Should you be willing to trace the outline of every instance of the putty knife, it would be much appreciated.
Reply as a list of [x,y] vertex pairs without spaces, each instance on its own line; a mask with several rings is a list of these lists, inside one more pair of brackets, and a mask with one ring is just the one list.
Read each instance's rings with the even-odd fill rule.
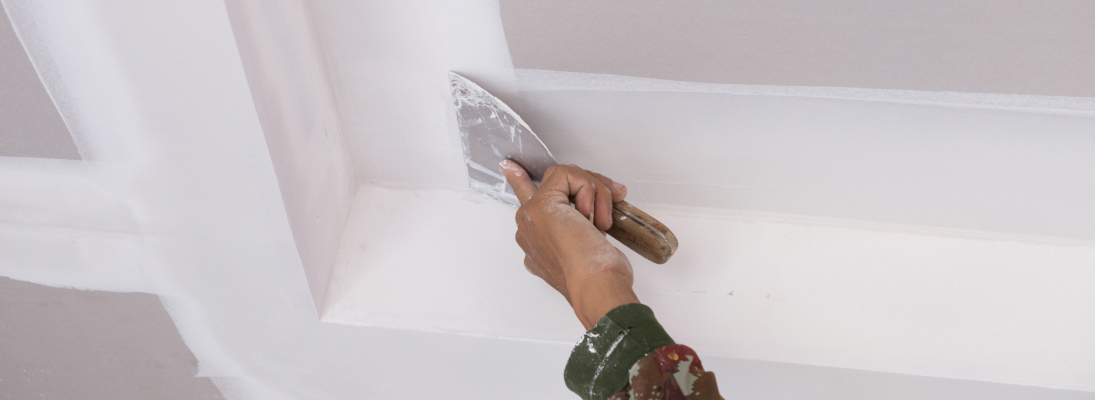
[[[552,154],[526,123],[516,113],[500,100],[469,80],[455,73],[450,73],[450,84],[471,188],[507,204],[519,206],[519,202],[498,167],[503,160],[509,159],[521,165],[535,182],[539,182],[548,168],[557,164]],[[607,233],[642,256],[658,264],[663,264],[673,255],[678,245],[675,235],[663,224],[625,201],[614,203],[612,212],[613,224]]]

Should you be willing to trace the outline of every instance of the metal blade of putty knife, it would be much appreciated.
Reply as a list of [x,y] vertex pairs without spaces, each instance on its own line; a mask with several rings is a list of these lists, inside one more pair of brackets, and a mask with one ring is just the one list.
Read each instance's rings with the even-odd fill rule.
[[[470,185],[472,189],[508,204],[519,206],[519,202],[497,166],[506,158],[515,161],[525,169],[533,180],[539,182],[548,168],[557,164],[552,154],[526,123],[510,108],[500,100],[473,82],[455,73],[450,72],[449,78]],[[672,232],[663,224],[625,201],[614,203],[613,212],[613,226],[606,232],[644,257],[658,264],[665,263],[677,248],[677,240]]]

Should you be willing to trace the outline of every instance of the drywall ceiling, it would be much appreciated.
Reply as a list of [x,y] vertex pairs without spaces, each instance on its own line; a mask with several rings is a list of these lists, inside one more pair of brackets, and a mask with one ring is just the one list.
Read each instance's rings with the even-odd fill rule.
[[224,398],[208,378],[197,378],[197,361],[183,342],[174,324],[155,295],[136,293],[117,293],[54,288],[0,277],[0,376],[0,399],[108,399],[127,400],[150,399],[207,400]]
[[251,92],[276,172],[299,254],[317,310],[322,308],[333,264],[356,184],[356,179],[332,88],[325,66],[326,62],[314,27],[311,9],[307,3],[228,0],[226,4]]
[[522,90],[519,111],[561,161],[600,171],[627,184],[636,201],[704,208],[743,210],[1087,240],[1095,240],[1095,210],[1088,199],[1095,198],[1095,135],[1095,119],[1088,113],[954,106],[778,95],[673,91],[563,90]]
[[[1092,100],[1079,98],[852,88],[808,88],[781,81],[780,86],[684,82],[570,71],[506,70],[508,55],[522,50],[520,40],[498,47],[497,35],[517,24],[502,12],[501,27],[479,12],[495,12],[483,1],[460,7],[415,2],[401,6],[317,1],[313,14],[361,186],[355,195],[321,315],[324,321],[563,342],[579,334],[566,307],[553,292],[522,271],[520,250],[509,244],[511,210],[464,191],[460,158],[444,77],[450,69],[470,76],[514,105],[560,160],[599,170],[629,185],[631,199],[658,212],[684,241],[671,265],[658,267],[635,258],[638,294],[671,322],[673,334],[704,354],[1052,387],[1088,389],[1090,345],[1083,337],[1095,335],[1085,294],[1090,286],[1095,214],[1087,204],[1095,191]],[[1001,312],[1017,290],[1032,294],[1029,311]],[[386,15],[378,25],[361,24],[361,15]],[[1018,321],[1034,321],[1031,330],[1005,329]],[[1065,337],[1050,339],[1047,332],[1068,332]],[[1037,362],[1053,357],[1052,369]],[[1050,254],[1062,256],[1040,264]]]
[[[290,228],[275,172],[224,3],[216,0],[175,2],[109,1],[66,4],[3,0],[4,6],[52,96],[59,99],[60,110],[95,157],[81,161],[0,157],[0,186],[11,190],[0,190],[0,276],[28,282],[85,289],[158,294],[184,341],[198,361],[198,376],[210,378],[227,399],[401,399],[448,398],[467,392],[466,398],[506,398],[522,390],[531,398],[561,398],[569,395],[559,376],[569,350],[569,345],[320,323]],[[499,384],[483,384],[485,370]]]
[[[651,86],[609,87],[618,77],[513,71],[496,1],[304,2],[187,2],[103,1],[71,4],[2,0],[46,87],[73,130],[86,161],[0,158],[0,186],[20,189],[0,191],[0,276],[48,285],[158,295],[205,376],[229,399],[481,398],[566,398],[560,372],[580,328],[559,296],[524,271],[512,240],[511,209],[468,193],[445,78],[450,69],[466,74],[535,116],[562,159],[609,169],[633,186],[632,196],[657,212],[685,239],[676,258],[658,272],[636,260],[639,287],[681,341],[694,342],[729,398],[866,398],[914,396],[947,398],[1093,398],[1090,335],[1091,242],[1080,238],[1024,230],[984,232],[954,229],[955,225],[907,226],[892,217],[929,214],[931,202],[903,203],[877,220],[853,221],[822,215],[778,215],[683,203],[692,193],[668,190],[676,182],[720,187],[668,174],[673,164],[751,179],[766,176],[748,166],[701,156],[694,164],[666,143],[710,130],[712,142],[734,125],[713,124],[732,104],[787,109],[787,113],[756,113],[737,139],[768,144],[751,148],[756,156],[788,157],[815,143],[850,142],[843,155],[862,157],[854,144],[872,133],[915,147],[877,159],[886,169],[910,160],[910,170],[931,165],[914,127],[946,137],[972,132],[968,145],[989,145],[990,156],[1005,149],[981,140],[994,130],[976,130],[978,121],[1016,121],[996,133],[1033,149],[1033,158],[1014,158],[1036,166],[1070,143],[1081,153],[1090,142],[1087,102],[1047,108],[1028,97],[1009,98],[1019,106],[1002,107],[999,98],[915,103],[884,90],[883,97],[854,99],[736,91],[707,87],[687,92],[692,100],[709,97],[692,125],[635,136],[600,128],[626,117],[631,93],[652,104],[675,97]],[[1076,185],[1067,202],[1089,194],[1087,165],[1065,150],[1062,163],[1077,162],[1073,171],[1051,164],[1031,173],[1069,171],[1060,181]],[[846,181],[837,204],[863,192],[882,200],[903,185],[877,187],[866,172]],[[803,184],[769,200],[809,195],[809,179],[789,180]],[[328,320],[341,308],[351,312],[344,324],[320,322],[316,309]],[[786,176],[807,173],[826,162],[797,163]],[[771,126],[786,126],[784,140],[762,140]],[[1062,132],[1037,141],[1039,123],[1053,125]],[[626,171],[663,176],[649,187]],[[370,290],[338,293],[346,302],[333,302],[333,289],[357,286]],[[828,120],[807,111],[822,106],[841,117]],[[975,344],[944,358],[939,353],[963,343]],[[740,342],[719,341],[719,329],[731,331]],[[981,164],[955,162],[947,163],[967,173]],[[943,173],[930,170],[903,176],[930,179]],[[854,211],[854,204],[828,205],[830,210]],[[855,169],[839,162],[827,175]],[[993,227],[989,218],[964,227]],[[1008,210],[1002,203],[988,202],[990,210]],[[1027,197],[1013,209],[1031,210]],[[531,309],[551,313],[522,318]],[[544,341],[529,332],[558,335]],[[963,201],[972,191],[939,204]],[[883,111],[878,119],[855,119]]]
[[19,157],[35,157],[69,159],[80,159],[80,155],[72,138],[62,119],[45,89],[10,23],[5,11],[0,6],[0,81],[0,156]]
[[707,0],[684,3],[658,1],[501,0],[501,17],[515,68],[597,73],[711,83],[796,86],[817,86],[1095,97],[1095,38],[1090,27],[1095,18],[1095,3],[1082,0],[1035,2],[1023,0],[899,1],[729,1]]

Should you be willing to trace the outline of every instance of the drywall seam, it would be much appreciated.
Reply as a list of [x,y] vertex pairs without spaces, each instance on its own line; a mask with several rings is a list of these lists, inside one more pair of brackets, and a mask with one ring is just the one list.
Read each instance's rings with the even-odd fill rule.
[[567,90],[590,91],[634,91],[712,93],[767,96],[792,96],[947,106],[1012,109],[1026,109],[1043,112],[1080,112],[1084,115],[1091,115],[1095,110],[1095,98],[1008,94],[876,89],[833,87],[719,84],[677,81],[660,79],[603,74],[531,69],[514,69],[518,87],[521,91],[548,91]]
[[0,157],[0,187],[10,189],[0,191],[0,224],[80,229],[101,232],[105,234],[116,233],[134,234],[139,231],[131,210],[125,201],[100,187],[82,161],[65,161],[49,159],[9,158]]

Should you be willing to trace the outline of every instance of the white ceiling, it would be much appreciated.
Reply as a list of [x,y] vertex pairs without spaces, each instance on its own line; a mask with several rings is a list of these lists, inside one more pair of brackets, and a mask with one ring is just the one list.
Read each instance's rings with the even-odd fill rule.
[[[891,101],[805,99],[793,95],[689,93],[699,117],[640,135],[627,122],[636,109],[656,119],[658,102],[688,105],[661,91],[595,90],[519,93],[501,11],[496,1],[300,2],[217,1],[57,3],[3,0],[50,93],[91,159],[81,162],[0,159],[0,184],[17,190],[0,191],[0,276],[43,284],[158,295],[199,367],[228,399],[454,398],[561,398],[569,396],[560,377],[571,343],[537,340],[520,332],[577,329],[560,297],[522,271],[507,210],[467,192],[444,74],[451,69],[465,74],[527,110],[560,157],[626,177],[635,199],[663,198],[646,204],[678,228],[682,252],[659,272],[636,261],[640,288],[676,335],[702,344],[705,365],[716,371],[728,398],[823,398],[932,397],[1093,398],[1089,310],[1091,241],[958,230],[951,214],[966,210],[1064,212],[1059,204],[1037,204],[1038,192],[1009,203],[978,187],[1051,192],[1069,202],[1092,192],[1082,152],[1089,147],[1093,116],[1087,111]],[[718,199],[719,190],[755,189],[673,175],[699,169],[747,183],[773,176],[769,160],[787,160],[788,196],[755,197],[752,208],[729,210],[736,203],[684,204],[679,199]],[[322,323],[315,310],[328,311],[325,275],[366,277],[329,287],[361,286],[356,320]],[[1042,170],[1004,174],[1025,187],[975,181],[979,168],[1011,160],[1071,174],[1044,180]],[[525,306],[551,303],[559,323],[509,317]],[[924,181],[886,183],[863,158]],[[885,200],[909,188],[931,192],[888,209]],[[753,164],[717,158],[719,149],[734,143]],[[932,215],[943,223],[909,227],[891,217]],[[949,177],[949,169],[920,169],[938,160],[960,172],[941,189],[930,180]],[[822,205],[796,197],[825,194],[835,181],[842,190]],[[999,219],[958,220],[960,229],[992,227]],[[674,140],[706,136],[699,155]],[[825,215],[825,209],[867,214],[867,221],[849,221],[847,215]],[[763,213],[772,203],[820,207]],[[482,331],[513,327],[509,340]],[[391,309],[404,321],[376,323]],[[449,310],[462,308],[479,313],[479,320]],[[1075,166],[1055,170],[1046,159]],[[482,258],[460,253],[484,248]],[[734,191],[722,200],[745,200]]]

